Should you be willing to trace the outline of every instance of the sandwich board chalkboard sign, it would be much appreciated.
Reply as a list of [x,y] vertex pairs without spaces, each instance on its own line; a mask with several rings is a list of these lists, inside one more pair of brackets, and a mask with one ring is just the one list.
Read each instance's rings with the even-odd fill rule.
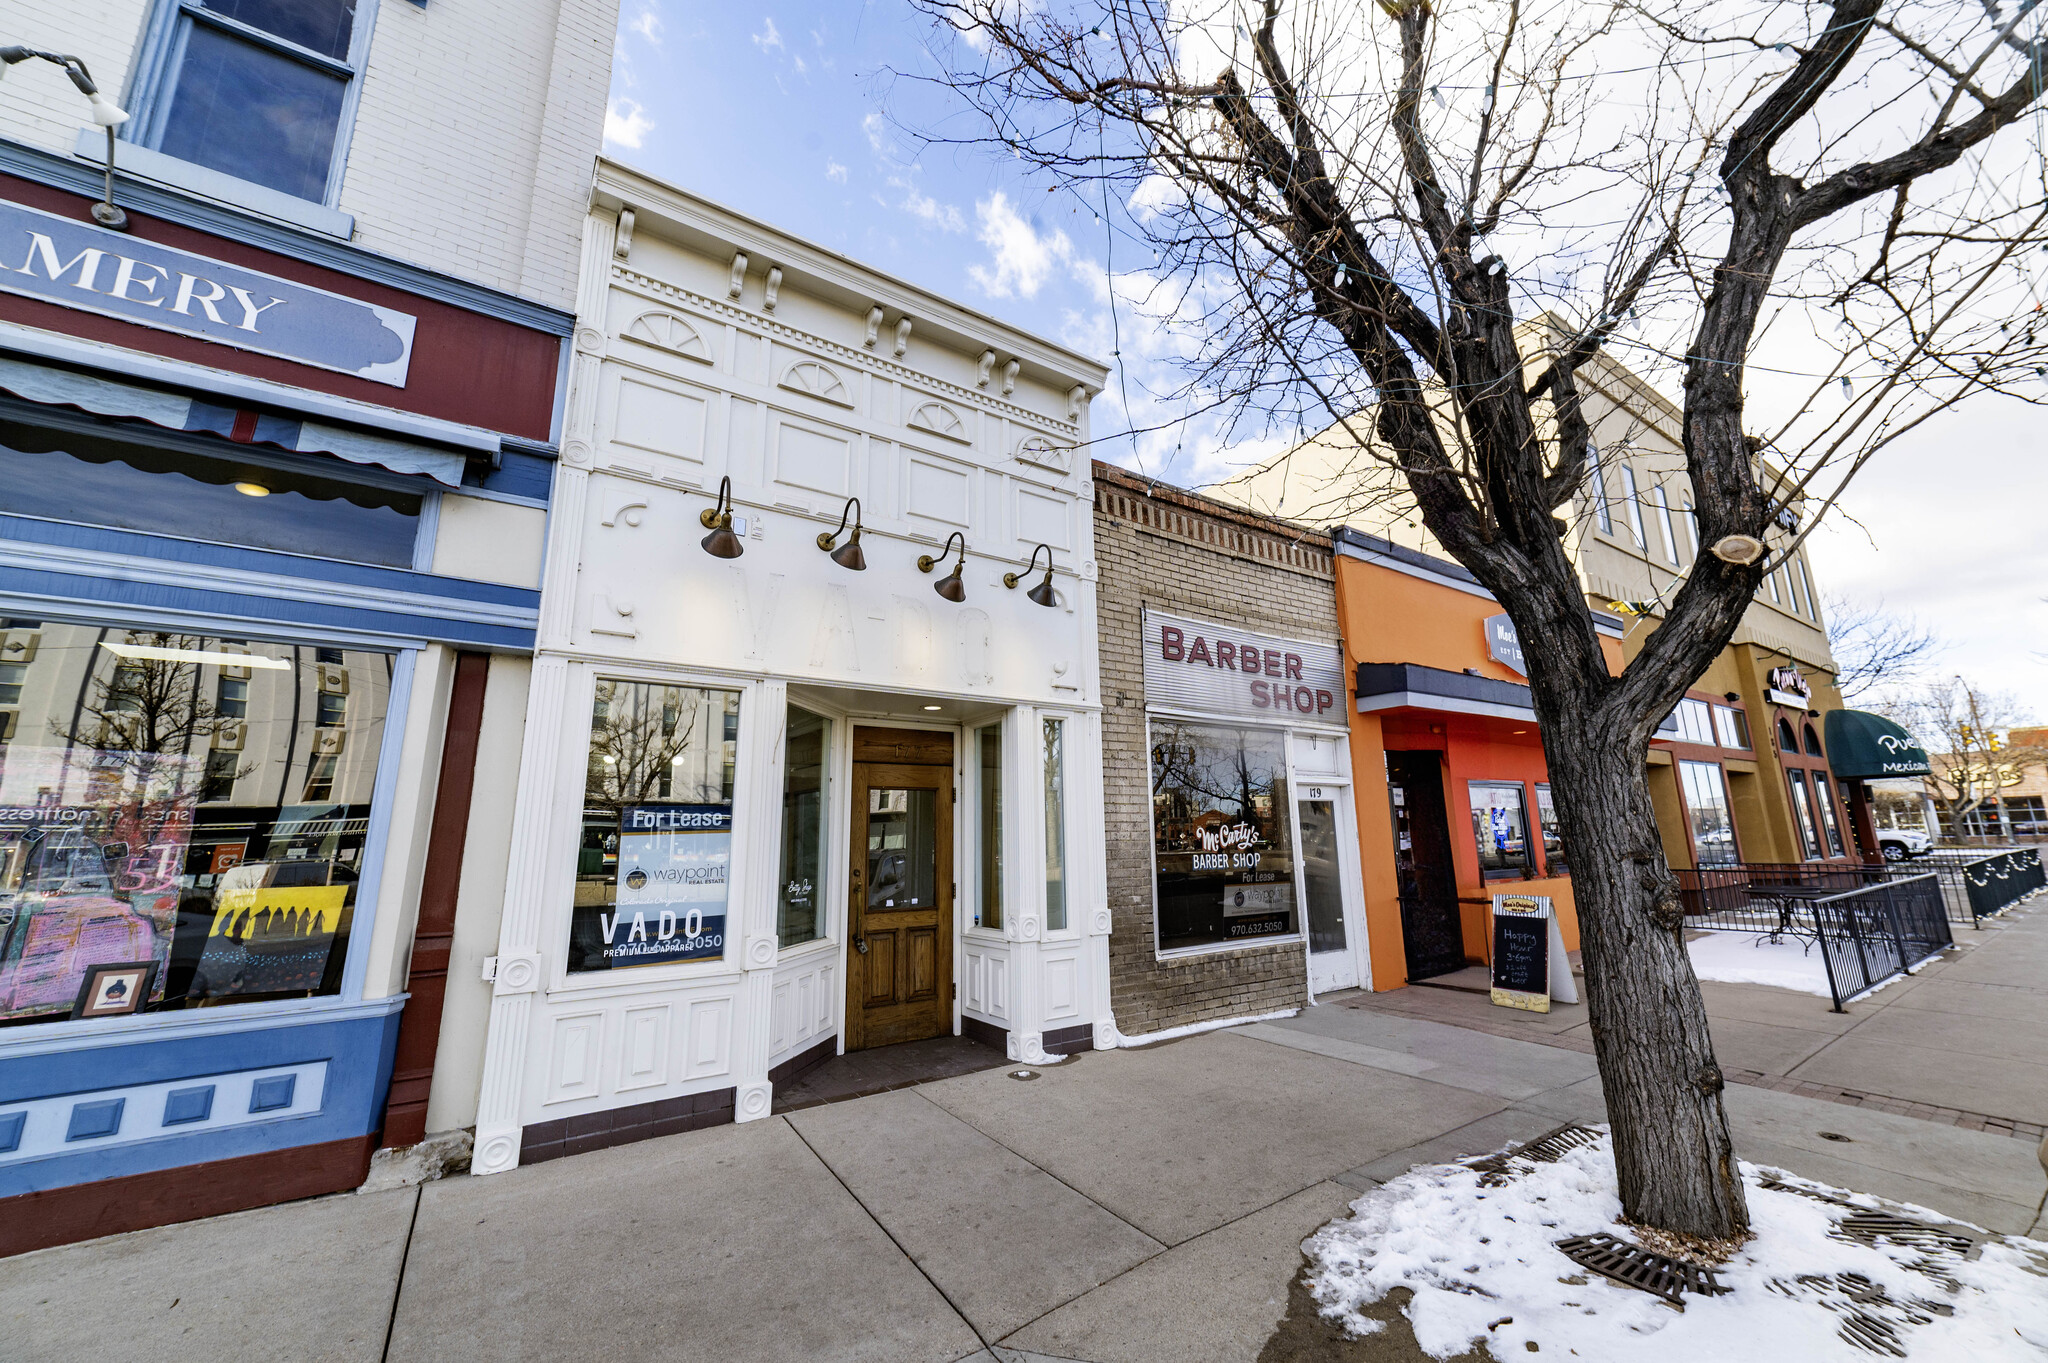
[[1502,894],[1493,896],[1490,965],[1491,1003],[1546,1014],[1554,1001],[1577,1003],[1576,990],[1550,897]]

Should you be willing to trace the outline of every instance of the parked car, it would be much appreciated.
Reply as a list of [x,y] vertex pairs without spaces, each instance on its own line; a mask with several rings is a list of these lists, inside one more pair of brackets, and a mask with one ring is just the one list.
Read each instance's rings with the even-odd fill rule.
[[1911,858],[1925,855],[1932,850],[1932,841],[1925,832],[1898,828],[1882,828],[1877,831],[1877,841],[1884,860],[1888,862],[1902,862]]

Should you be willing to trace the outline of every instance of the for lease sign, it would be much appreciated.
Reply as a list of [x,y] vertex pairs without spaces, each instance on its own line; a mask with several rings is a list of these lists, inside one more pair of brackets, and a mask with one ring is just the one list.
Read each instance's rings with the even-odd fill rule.
[[1337,646],[1272,636],[1219,623],[1148,611],[1143,618],[1145,699],[1149,707],[1341,727],[1346,723],[1341,652]]

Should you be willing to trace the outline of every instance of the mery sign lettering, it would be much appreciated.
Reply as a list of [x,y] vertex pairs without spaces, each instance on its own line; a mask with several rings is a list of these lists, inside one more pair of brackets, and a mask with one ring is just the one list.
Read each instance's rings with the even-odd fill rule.
[[17,204],[0,201],[0,290],[399,387],[406,385],[416,321],[412,315]]
[[1144,616],[1144,678],[1148,706],[1258,717],[1279,717],[1336,725],[1345,724],[1342,704],[1345,693],[1340,652],[1335,646],[1282,639],[1226,626],[1149,612]]

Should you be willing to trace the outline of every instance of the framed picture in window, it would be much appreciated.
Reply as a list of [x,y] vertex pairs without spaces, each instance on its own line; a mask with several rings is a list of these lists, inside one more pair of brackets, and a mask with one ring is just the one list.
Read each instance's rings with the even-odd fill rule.
[[135,1014],[150,994],[158,964],[155,960],[95,964],[87,968],[70,1016],[73,1020]]

